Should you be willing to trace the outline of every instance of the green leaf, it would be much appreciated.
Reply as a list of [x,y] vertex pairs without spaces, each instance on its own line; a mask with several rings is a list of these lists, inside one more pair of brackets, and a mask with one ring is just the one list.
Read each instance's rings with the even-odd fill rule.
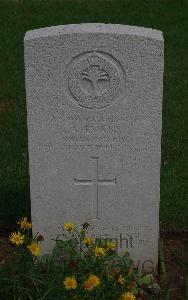
[[153,281],[153,279],[154,281],[153,276],[152,274],[148,274],[146,275],[141,278],[140,278],[139,282],[141,285],[144,284],[148,286],[149,285],[154,282]]
[[57,258],[58,257],[62,255],[62,247],[61,247],[57,244],[56,244],[53,249],[52,252],[52,256]]

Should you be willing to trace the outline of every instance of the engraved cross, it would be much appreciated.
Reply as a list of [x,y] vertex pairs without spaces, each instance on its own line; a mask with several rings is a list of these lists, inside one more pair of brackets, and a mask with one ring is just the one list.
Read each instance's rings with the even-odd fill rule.
[[74,178],[74,184],[77,185],[85,186],[89,185],[93,186],[94,198],[93,198],[94,200],[92,204],[92,207],[93,213],[96,217],[94,218],[99,219],[99,186],[116,186],[116,177],[115,177],[112,179],[99,179],[99,157],[91,157],[92,160],[93,158],[94,166],[93,179],[80,179]]

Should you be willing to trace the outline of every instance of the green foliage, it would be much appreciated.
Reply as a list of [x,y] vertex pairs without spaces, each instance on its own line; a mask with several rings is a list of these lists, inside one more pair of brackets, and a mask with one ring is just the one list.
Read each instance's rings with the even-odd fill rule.
[[[133,262],[128,253],[121,256],[116,252],[114,244],[105,239],[95,241],[88,236],[88,228],[82,225],[79,230],[75,227],[71,230],[64,230],[63,234],[58,236],[55,241],[56,242],[51,255],[44,255],[39,257],[35,255],[31,255],[27,249],[27,245],[42,239],[38,236],[31,240],[30,236],[26,236],[23,244],[16,246],[14,257],[12,261],[7,260],[0,268],[0,300],[13,299],[20,300],[31,299],[38,300],[46,299],[50,300],[73,299],[87,300],[92,299],[108,300],[125,299],[121,296],[129,292],[132,296],[132,300],[136,299],[134,295],[139,295],[143,294],[147,287],[153,284],[153,275],[142,275],[137,268],[135,268]],[[72,280],[76,281],[76,285],[68,285],[66,280]],[[23,229],[25,234],[27,230]],[[87,238],[90,238],[89,243]]]

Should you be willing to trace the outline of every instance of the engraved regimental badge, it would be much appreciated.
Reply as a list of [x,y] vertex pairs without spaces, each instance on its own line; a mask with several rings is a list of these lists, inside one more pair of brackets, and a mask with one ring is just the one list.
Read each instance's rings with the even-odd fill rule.
[[113,57],[109,54],[96,51],[98,52],[86,52],[74,58],[73,59],[68,66],[67,71],[67,87],[74,101],[79,105],[86,108],[93,109],[99,109],[107,106],[111,104],[118,99],[119,96],[122,92],[125,86],[125,74],[123,69],[119,62]]

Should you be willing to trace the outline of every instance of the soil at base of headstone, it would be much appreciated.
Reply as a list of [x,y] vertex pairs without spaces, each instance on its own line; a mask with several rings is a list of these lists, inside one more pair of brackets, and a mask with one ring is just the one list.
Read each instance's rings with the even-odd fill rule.
[[[170,291],[171,289],[170,296],[169,300],[187,300],[188,295],[186,295],[186,284],[188,284],[188,232],[182,233],[176,233],[170,232],[172,233],[161,233],[161,239],[163,246],[163,251],[166,269],[167,280],[169,283]],[[165,284],[162,280],[162,275],[160,281],[160,285],[162,289],[166,288]]]
[[[182,233],[176,233],[170,232],[172,233],[161,233],[161,241],[163,245],[163,251],[165,263],[167,274],[167,276],[171,292],[169,300],[187,300],[186,295],[186,281],[188,277],[188,232]],[[16,228],[11,228],[7,226],[2,226],[4,227],[0,227],[0,266],[3,264],[5,259],[13,260],[13,253],[14,247],[9,241],[8,237],[11,231]],[[159,276],[159,280],[160,286],[162,290],[166,289],[166,283],[164,283],[162,276]]]

